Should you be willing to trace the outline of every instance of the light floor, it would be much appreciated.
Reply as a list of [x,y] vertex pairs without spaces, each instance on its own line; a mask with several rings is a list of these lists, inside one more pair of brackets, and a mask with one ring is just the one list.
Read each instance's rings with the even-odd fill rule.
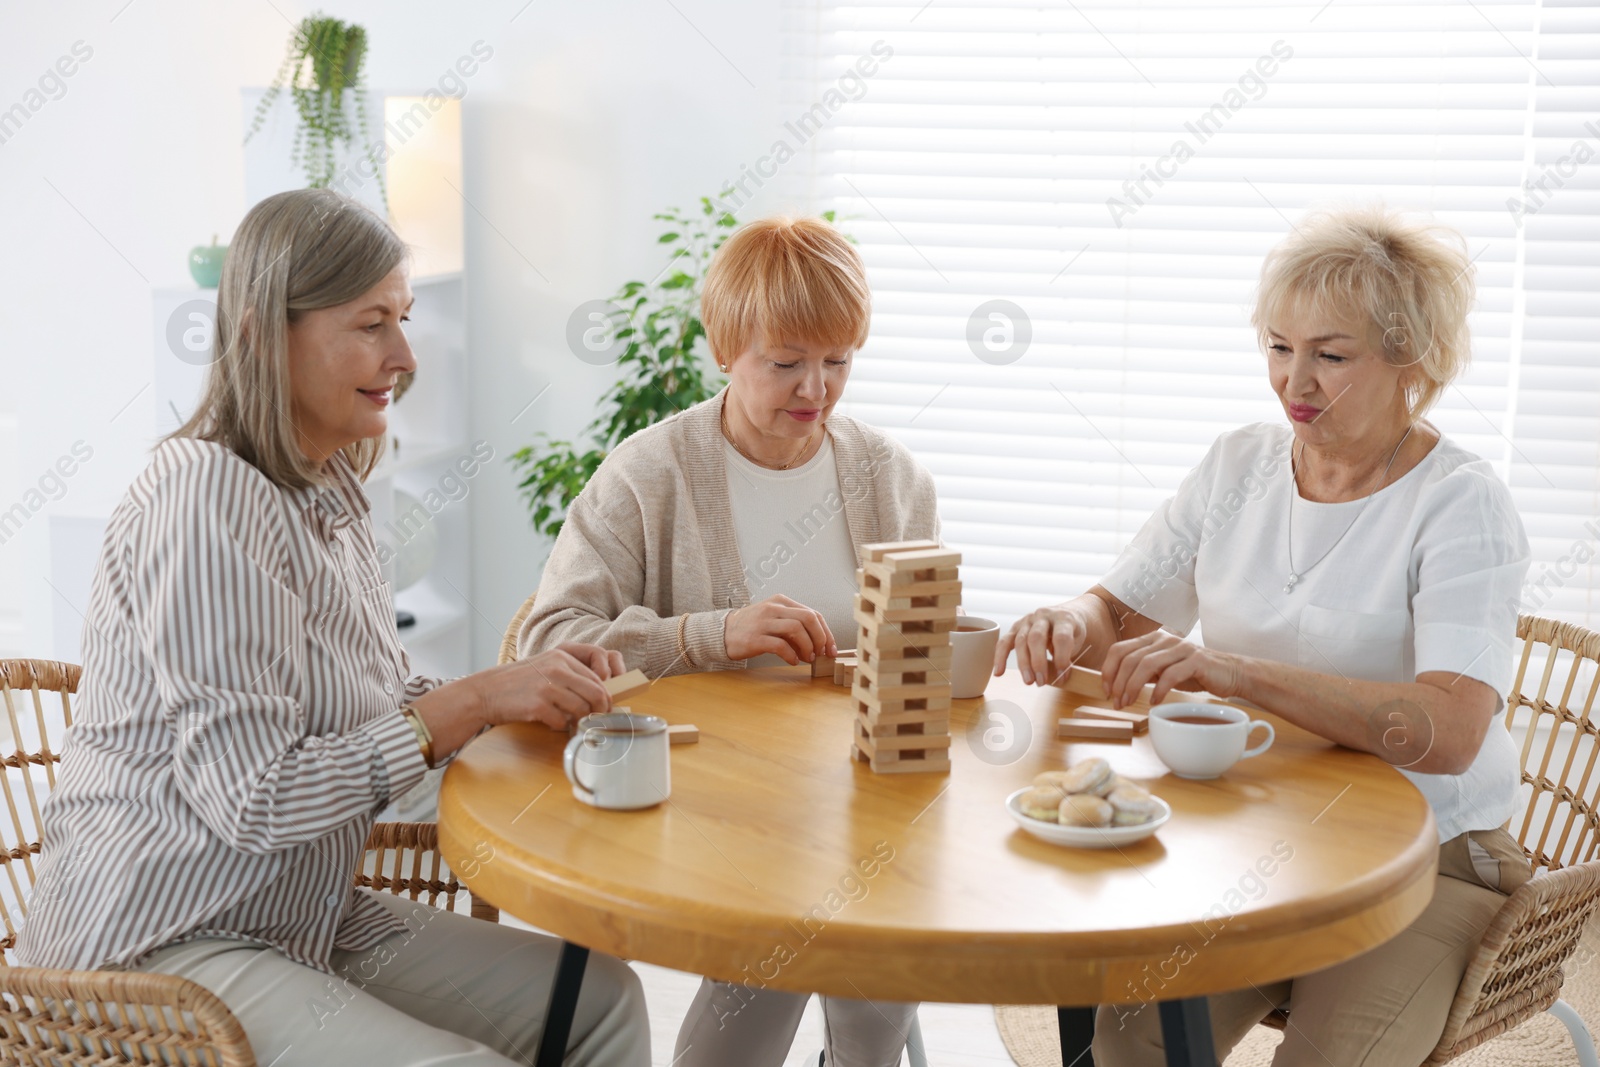
[[[991,1005],[925,1004],[918,1010],[930,1067],[1014,1067],[995,1026]],[[673,1052],[677,1033],[700,981],[699,976],[638,962],[631,964],[642,980],[650,1018],[654,1067],[673,1067]],[[815,1067],[823,1038],[819,1002],[814,997],[808,1006],[784,1067]],[[502,912],[502,923],[533,929]]]

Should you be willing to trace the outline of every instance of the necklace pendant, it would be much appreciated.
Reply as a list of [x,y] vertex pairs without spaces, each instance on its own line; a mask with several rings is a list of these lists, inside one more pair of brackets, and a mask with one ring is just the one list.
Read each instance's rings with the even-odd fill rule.
[[1291,572],[1285,585],[1283,590],[1285,594],[1291,593],[1294,587],[1299,580],[1299,575],[1295,573]]

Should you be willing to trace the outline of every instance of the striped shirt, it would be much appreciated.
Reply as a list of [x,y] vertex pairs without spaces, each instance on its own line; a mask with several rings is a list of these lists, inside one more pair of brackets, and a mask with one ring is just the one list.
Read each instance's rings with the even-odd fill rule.
[[441,683],[412,676],[395,628],[390,589],[379,569],[367,498],[345,457],[329,459],[330,486],[283,490],[225,446],[188,438],[163,442],[110,518],[85,619],[83,679],[75,723],[66,735],[57,787],[44,805],[42,866],[15,954],[22,965],[75,968],[129,967],[163,945],[209,936],[267,945],[295,961],[326,971],[331,948],[365,950],[402,926],[352,880],[377,812],[422,778],[427,766],[400,707]]

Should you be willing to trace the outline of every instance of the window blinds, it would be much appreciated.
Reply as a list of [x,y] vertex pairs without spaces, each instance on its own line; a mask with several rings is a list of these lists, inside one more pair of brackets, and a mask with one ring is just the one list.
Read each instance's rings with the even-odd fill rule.
[[1600,6],[1590,3],[1176,3],[1073,0],[1034,5],[913,1],[867,5],[791,0],[786,6],[785,125],[771,152],[742,169],[725,199],[733,208],[767,180],[781,180],[790,201],[837,211],[867,260],[876,299],[873,334],[857,361],[842,410],[895,433],[936,476],[946,539],[964,551],[967,611],[1006,620],[1089,587],[1220,432],[1255,420],[1282,421],[1247,319],[1260,261],[1309,207],[1372,200],[1430,213],[1466,234],[1479,280],[1473,367],[1429,415],[1444,432],[1494,463],[1512,485],[1536,554],[1532,580],[1565,558],[1560,579],[1529,590],[1526,609],[1599,624],[1600,548],[1600,181],[1586,159],[1600,150]]

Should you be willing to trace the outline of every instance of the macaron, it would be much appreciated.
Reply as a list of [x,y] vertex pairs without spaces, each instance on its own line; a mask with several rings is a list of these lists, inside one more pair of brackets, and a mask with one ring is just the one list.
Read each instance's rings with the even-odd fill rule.
[[1057,822],[1059,808],[1066,795],[1060,788],[1049,785],[1031,787],[1018,797],[1018,808],[1027,816],[1044,821]]
[[1099,793],[1115,776],[1109,764],[1104,758],[1094,757],[1079,762],[1064,772],[1059,784],[1066,793]]
[[1162,812],[1161,804],[1147,791],[1134,783],[1124,782],[1105,796],[1106,803],[1113,809],[1112,824],[1117,825],[1138,825],[1152,820]]
[[1061,825],[1101,828],[1112,824],[1115,814],[1112,805],[1106,800],[1092,794],[1068,794],[1061,802],[1058,809],[1058,821]]

